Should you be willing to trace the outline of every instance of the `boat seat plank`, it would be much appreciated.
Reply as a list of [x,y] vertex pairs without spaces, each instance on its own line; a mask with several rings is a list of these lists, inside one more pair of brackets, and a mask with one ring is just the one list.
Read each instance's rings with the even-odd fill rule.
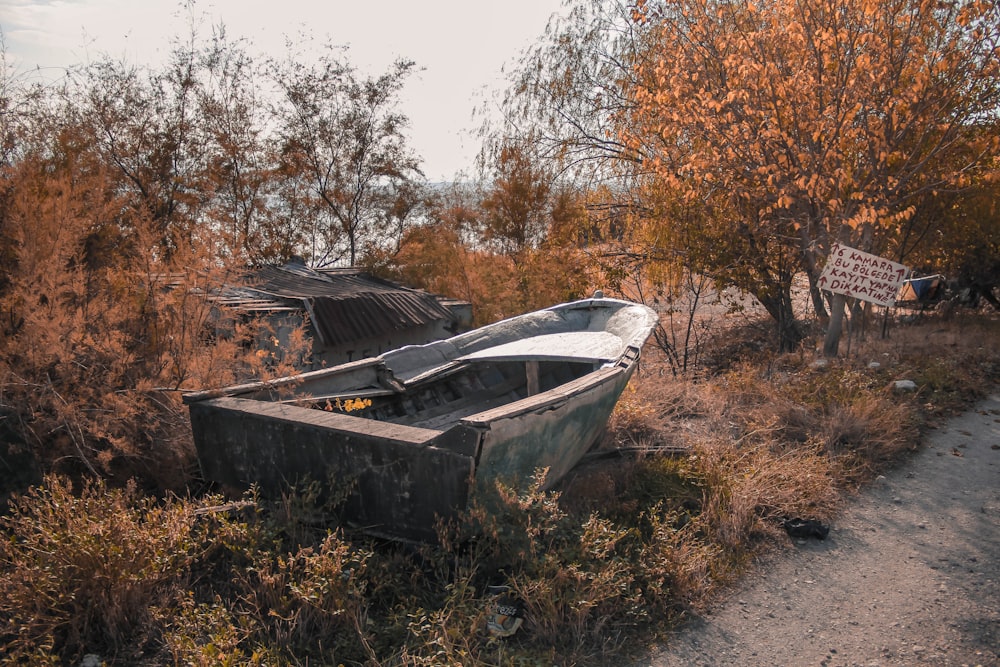
[[490,386],[466,393],[455,400],[444,402],[437,406],[423,410],[419,413],[393,419],[393,423],[409,424],[425,428],[435,428],[443,430],[444,426],[456,423],[466,416],[481,411],[484,406],[501,405],[521,397],[516,391],[524,387],[524,378],[511,378],[499,385]]
[[508,394],[493,397],[493,398],[474,401],[463,401],[462,405],[445,413],[428,418],[424,418],[411,422],[410,425],[422,428],[444,430],[453,425],[458,423],[467,417],[481,412],[485,409],[491,409],[510,403],[512,399],[509,391]]
[[379,421],[333,412],[278,403],[258,401],[231,397],[222,397],[204,402],[201,406],[231,413],[243,413],[260,418],[304,424],[371,437],[419,445],[424,445],[440,435],[442,431],[390,422]]

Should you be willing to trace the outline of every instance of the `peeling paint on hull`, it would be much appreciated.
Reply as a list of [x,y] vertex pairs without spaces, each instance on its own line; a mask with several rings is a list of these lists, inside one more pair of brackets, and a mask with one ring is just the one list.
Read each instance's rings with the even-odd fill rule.
[[[610,299],[595,298],[561,305],[501,322],[444,341],[396,350],[376,358],[265,383],[257,383],[185,395],[204,478],[238,490],[254,484],[266,495],[276,495],[289,486],[309,479],[351,489],[343,513],[352,523],[373,534],[424,541],[435,540],[435,520],[451,518],[466,508],[474,494],[491,491],[497,478],[512,483],[529,480],[539,468],[548,468],[547,487],[563,478],[600,436],[619,397],[635,369],[641,348],[658,317],[646,306]],[[326,408],[360,398],[371,405],[349,414]]]

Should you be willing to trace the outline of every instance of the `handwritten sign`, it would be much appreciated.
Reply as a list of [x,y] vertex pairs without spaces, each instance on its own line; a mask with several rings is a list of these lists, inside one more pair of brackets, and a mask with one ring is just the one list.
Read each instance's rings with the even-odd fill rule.
[[904,265],[839,244],[834,244],[825,266],[817,282],[820,288],[884,306],[893,305],[901,285],[909,270]]

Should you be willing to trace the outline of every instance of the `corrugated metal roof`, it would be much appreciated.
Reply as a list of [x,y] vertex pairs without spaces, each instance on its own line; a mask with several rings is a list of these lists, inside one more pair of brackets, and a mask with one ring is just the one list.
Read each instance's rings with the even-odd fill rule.
[[345,297],[315,297],[308,300],[310,314],[318,335],[328,345],[341,345],[355,340],[369,338],[452,318],[451,314],[430,295],[406,290],[386,291],[361,292]]
[[274,266],[263,267],[248,275],[244,286],[228,286],[215,299],[228,306],[247,311],[284,310],[295,304],[308,312],[316,333],[325,345],[334,346],[453,318],[453,314],[432,295],[376,278],[355,269],[329,269],[317,271],[297,262],[280,267]]

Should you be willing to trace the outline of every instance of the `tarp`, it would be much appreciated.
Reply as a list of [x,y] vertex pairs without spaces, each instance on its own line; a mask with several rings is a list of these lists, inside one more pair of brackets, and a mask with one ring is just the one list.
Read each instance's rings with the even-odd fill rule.
[[905,280],[900,289],[897,301],[908,301],[927,302],[932,301],[939,296],[944,282],[944,277],[939,274],[922,277]]

